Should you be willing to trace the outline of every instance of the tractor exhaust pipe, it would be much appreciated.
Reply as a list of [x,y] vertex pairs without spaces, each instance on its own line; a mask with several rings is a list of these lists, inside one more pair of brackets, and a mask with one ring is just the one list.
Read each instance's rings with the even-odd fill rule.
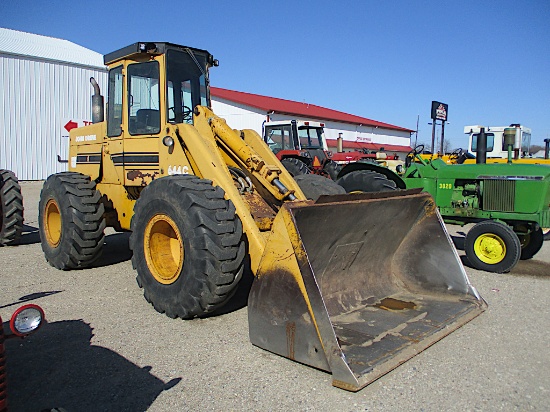
[[508,155],[508,163],[511,164],[512,162],[512,154],[514,151],[514,145],[516,141],[516,128],[510,128],[512,127],[508,128],[504,128],[504,144],[507,149]]
[[343,148],[343,140],[342,133],[339,133],[339,135],[337,139],[337,151],[338,153],[342,153],[344,151]]
[[94,89],[94,95],[92,95],[92,123],[99,123],[104,121],[104,99],[100,92],[100,88],[98,84],[95,79],[91,76],[90,81]]
[[487,141],[487,136],[485,132],[485,128],[482,127],[478,135],[477,140],[476,164],[484,164],[486,163]]
[[546,139],[544,139],[545,145],[545,159],[549,159],[550,158],[549,154],[550,150],[550,139],[548,138]]

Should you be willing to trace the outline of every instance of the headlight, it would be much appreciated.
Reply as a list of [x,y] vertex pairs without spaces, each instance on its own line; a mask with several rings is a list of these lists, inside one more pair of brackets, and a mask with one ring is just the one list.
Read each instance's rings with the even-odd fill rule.
[[174,145],[174,141],[172,137],[168,136],[165,136],[162,141],[164,145],[170,148],[171,147]]
[[18,336],[24,336],[33,332],[39,328],[44,319],[44,311],[38,305],[30,304],[21,307],[15,311],[10,320],[10,327],[13,333]]

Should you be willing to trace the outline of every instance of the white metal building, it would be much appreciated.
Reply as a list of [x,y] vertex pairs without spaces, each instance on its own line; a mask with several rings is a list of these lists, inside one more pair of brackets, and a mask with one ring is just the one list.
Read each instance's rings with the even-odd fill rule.
[[344,146],[344,151],[359,149],[378,150],[382,148],[387,152],[393,152],[403,155],[410,151],[410,136],[413,131],[409,129],[310,104],[213,87],[211,91],[213,111],[218,115],[226,119],[229,125],[235,129],[252,129],[262,135],[262,124],[267,121],[292,120],[312,120],[325,123],[325,135],[329,149],[335,151],[338,137],[342,135]]
[[94,77],[98,82],[102,90],[106,90],[107,74],[101,54],[65,40],[0,28],[0,89],[2,93],[0,101],[0,168],[12,170],[20,180],[41,180],[54,173],[67,170],[67,163],[58,163],[58,154],[63,160],[68,158],[68,130],[72,125],[91,120],[91,94],[90,77]]

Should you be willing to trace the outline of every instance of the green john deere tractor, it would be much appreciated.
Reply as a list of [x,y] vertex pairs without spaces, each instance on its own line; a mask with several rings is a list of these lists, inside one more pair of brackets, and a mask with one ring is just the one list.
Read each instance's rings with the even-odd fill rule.
[[[406,160],[406,167],[402,176],[407,188],[422,188],[433,196],[445,223],[461,225],[476,223],[465,237],[465,250],[467,258],[474,268],[487,271],[501,273],[510,271],[520,259],[530,259],[541,249],[543,242],[543,228],[550,228],[550,167],[543,165],[509,164],[447,164],[440,159],[426,160],[421,157],[423,147],[419,146],[409,153]],[[459,158],[462,154],[457,150],[453,155]]]

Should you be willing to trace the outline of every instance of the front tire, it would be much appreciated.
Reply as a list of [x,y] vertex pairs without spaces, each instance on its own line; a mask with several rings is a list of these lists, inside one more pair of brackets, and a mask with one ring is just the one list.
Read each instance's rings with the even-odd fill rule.
[[155,180],[144,189],[135,205],[131,226],[130,247],[133,251],[132,263],[137,272],[137,282],[144,290],[144,295],[157,311],[173,318],[178,317],[187,319],[205,315],[224,305],[233,295],[244,270],[245,246],[241,222],[231,201],[224,199],[224,191],[219,187],[212,186],[212,182],[192,175],[169,176]]
[[88,267],[100,257],[104,239],[104,229],[106,225],[104,218],[104,206],[100,201],[101,195],[95,188],[95,182],[91,181],[90,177],[79,173],[71,172],[64,172],[52,175],[46,180],[41,192],[39,206],[39,228],[42,248],[46,258],[50,265],[62,270],[78,269]]
[[1,211],[0,220],[0,246],[14,245],[18,241],[22,233],[24,217],[23,216],[23,199],[20,186],[17,178],[14,173],[8,170],[0,169],[0,207]]
[[490,272],[501,273],[509,272],[519,261],[521,253],[521,245],[518,237],[514,231],[508,226],[491,220],[488,220],[477,223],[468,233],[465,239],[465,251],[468,259],[474,268]]
[[345,189],[347,193],[353,193],[362,192],[366,193],[371,192],[375,192],[392,191],[396,190],[396,183],[380,173],[369,170],[357,170],[346,174],[337,180],[337,183]]
[[312,200],[317,200],[322,195],[331,195],[344,194],[346,193],[345,189],[332,180],[320,175],[312,174],[308,174],[295,177],[294,179],[306,197]]

